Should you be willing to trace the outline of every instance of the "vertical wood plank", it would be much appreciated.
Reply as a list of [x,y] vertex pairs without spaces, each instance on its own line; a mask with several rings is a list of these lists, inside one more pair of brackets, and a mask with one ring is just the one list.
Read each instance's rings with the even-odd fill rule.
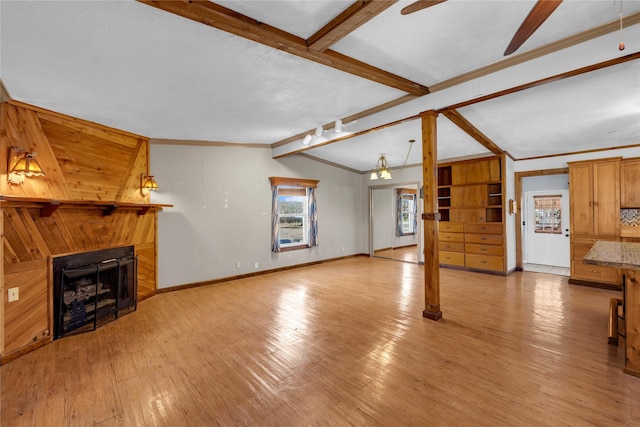
[[640,376],[640,271],[634,270],[623,270],[626,278],[624,306],[625,304],[625,328],[626,332],[625,339],[625,372],[636,376]]
[[[0,294],[2,295],[2,299],[0,305],[0,354],[5,354],[5,347],[4,343],[5,339],[4,326],[4,295],[6,295],[5,289],[4,270],[4,243],[0,244]],[[4,242],[4,209],[0,209],[0,235],[3,241]],[[0,115],[3,113],[0,111]],[[0,179],[4,178],[0,176]]]
[[425,291],[425,308],[423,316],[432,320],[438,320],[443,317],[440,308],[440,300],[438,234],[438,222],[437,181],[437,114],[433,110],[421,114],[422,129],[423,177],[424,212],[423,216],[424,224],[424,247],[425,263],[424,267]]

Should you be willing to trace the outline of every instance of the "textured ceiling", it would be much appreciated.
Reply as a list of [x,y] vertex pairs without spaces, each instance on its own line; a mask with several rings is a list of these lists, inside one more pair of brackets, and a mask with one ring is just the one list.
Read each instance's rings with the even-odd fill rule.
[[[447,88],[438,86],[452,78],[489,66],[496,66],[561,39],[616,20],[620,12],[620,2],[566,0],[520,49],[505,61],[502,52],[535,1],[450,1],[410,15],[401,15],[399,10],[411,2],[399,1],[330,47],[334,51],[437,90],[404,104],[362,117],[344,129],[360,135],[317,148],[302,146],[301,137],[319,125],[326,125],[405,96],[406,92],[331,68],[134,1],[0,1],[0,77],[11,98],[157,139],[263,144],[272,144],[291,139],[288,144],[276,144],[274,155],[279,156],[305,149],[307,154],[360,171],[368,171],[383,152],[394,166],[403,164],[411,138],[416,140],[408,164],[420,163],[420,120],[404,120],[431,108],[439,109],[486,94],[640,51],[640,23],[538,58],[511,64],[507,69]],[[477,129],[517,159],[640,143],[640,67],[638,59],[458,109]],[[343,1],[228,1],[215,3],[306,40],[353,3]],[[438,153],[440,160],[485,154],[489,151],[440,114],[438,121]],[[640,0],[622,1],[624,17],[640,13]],[[622,36],[627,47],[622,53],[616,48]],[[327,132],[326,138],[342,136]]]

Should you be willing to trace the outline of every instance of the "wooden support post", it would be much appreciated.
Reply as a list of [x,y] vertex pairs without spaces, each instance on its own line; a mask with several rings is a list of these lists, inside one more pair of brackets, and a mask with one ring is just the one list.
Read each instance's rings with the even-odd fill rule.
[[624,372],[636,376],[640,376],[640,270],[622,270],[625,276],[624,292],[625,340],[625,365]]
[[437,113],[433,111],[428,111],[421,114],[422,128],[423,181],[424,213],[422,218],[424,226],[424,249],[425,309],[422,316],[432,320],[438,320],[443,317],[440,308],[439,275],[438,230],[438,222],[439,218],[437,196]]

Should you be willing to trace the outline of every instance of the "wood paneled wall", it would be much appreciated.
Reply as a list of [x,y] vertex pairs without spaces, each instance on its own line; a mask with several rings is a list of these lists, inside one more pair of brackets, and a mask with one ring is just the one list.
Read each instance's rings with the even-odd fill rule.
[[[1,203],[3,236],[2,254],[4,270],[0,287],[4,299],[0,309],[0,348],[5,361],[51,340],[52,320],[52,289],[51,266],[53,257],[107,248],[134,245],[139,259],[138,277],[139,299],[155,294],[157,282],[157,214],[155,210],[141,212],[133,209],[116,210],[107,216],[103,209],[89,202],[149,204],[149,196],[140,194],[140,175],[149,171],[149,139],[143,137],[13,101],[0,104],[0,195],[61,200],[61,206],[49,216],[41,216],[41,206],[33,202],[10,199]],[[46,176],[26,179],[23,185],[18,186],[7,183],[9,147],[16,147],[35,152]],[[7,288],[19,287],[19,301],[8,303]]]

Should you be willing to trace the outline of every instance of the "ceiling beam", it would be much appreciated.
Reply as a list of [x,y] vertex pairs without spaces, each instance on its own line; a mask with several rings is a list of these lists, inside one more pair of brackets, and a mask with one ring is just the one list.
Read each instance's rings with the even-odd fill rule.
[[479,130],[456,110],[445,110],[441,113],[462,130],[494,154],[499,155],[503,153],[504,151],[490,139]]
[[380,0],[376,1],[368,0],[365,1],[361,0],[354,3],[321,29],[306,40],[307,46],[311,49],[320,52],[324,51],[350,33],[382,12],[399,0]]
[[626,62],[640,59],[640,52],[636,52],[615,58],[573,70],[537,80],[486,95],[464,101],[438,110],[439,114],[447,110],[453,110],[504,96],[546,84],[556,82],[568,78],[577,76],[594,71],[621,64]]
[[286,52],[375,82],[384,85],[389,86],[416,96],[421,96],[429,93],[429,89],[425,86],[328,49],[322,52],[308,49],[306,40],[211,2],[199,0],[137,0],[140,2],[174,14],[209,26]]

